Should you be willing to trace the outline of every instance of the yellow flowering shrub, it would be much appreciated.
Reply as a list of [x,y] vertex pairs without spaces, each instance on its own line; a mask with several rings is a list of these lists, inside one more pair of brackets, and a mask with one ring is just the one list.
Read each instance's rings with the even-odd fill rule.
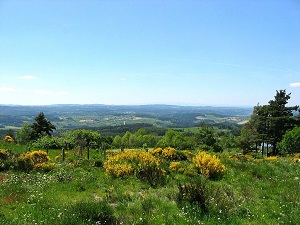
[[155,148],[157,149],[150,150],[149,152],[156,157],[158,157],[162,155],[162,150],[164,149],[160,148]]
[[138,166],[141,168],[151,166],[157,167],[159,166],[161,161],[157,158],[150,154],[149,152],[141,151],[140,153],[139,151],[138,158]]
[[38,163],[42,163],[46,162],[50,160],[50,158],[46,152],[39,150],[37,151],[29,152],[25,153],[25,156],[23,157],[27,157],[30,158],[33,162],[34,165]]
[[0,149],[0,159],[5,160],[7,160],[9,156],[9,154],[8,150]]
[[193,158],[193,153],[192,152],[187,150],[183,150],[182,152],[186,157],[189,161],[190,160]]
[[175,150],[174,148],[168,147],[163,149],[161,148],[157,148],[153,150],[150,151],[150,153],[156,157],[162,157],[164,159],[173,161],[176,160],[182,160],[187,158],[187,157],[183,152]]
[[130,164],[115,164],[111,165],[106,165],[106,172],[116,177],[123,177],[125,176],[134,174],[134,170],[131,166]]
[[162,150],[162,154],[163,158],[170,159],[168,160],[173,160],[178,158],[178,156],[174,148],[168,147],[170,148],[165,148]]
[[19,156],[17,160],[18,167],[20,170],[29,171],[33,169],[36,164],[45,163],[49,161],[50,159],[50,158],[47,153],[39,150],[39,151],[28,152]]
[[149,152],[136,150],[127,150],[111,156],[108,156],[107,160],[104,164],[104,169],[105,167],[107,173],[112,175],[116,177],[122,177],[126,175],[135,174],[139,179],[146,180],[152,185],[155,186],[162,176],[164,176],[165,172],[162,168],[160,168],[161,164],[161,160],[157,158]]
[[5,136],[3,140],[6,142],[8,142],[13,143],[14,141],[14,140],[11,136],[7,135],[8,136]]
[[221,163],[220,159],[215,156],[216,155],[211,155],[203,151],[200,151],[192,160],[192,161],[194,164],[199,173],[203,175],[208,178],[215,179],[219,177],[224,175],[226,171],[226,167]]
[[171,171],[177,171],[180,167],[180,162],[171,162],[169,168]]
[[118,153],[114,150],[106,150],[105,153],[107,156],[111,156],[116,154]]
[[266,158],[268,161],[277,161],[277,156],[270,156]]
[[244,154],[238,153],[237,154],[231,155],[228,157],[229,159],[237,161],[245,162],[250,161],[255,159],[252,155],[248,154]]
[[250,160],[254,159],[253,158],[251,155],[247,154],[245,154],[244,157]]
[[48,163],[44,162],[42,163],[38,163],[34,165],[34,169],[41,172],[48,172],[54,169],[55,167],[55,163]]
[[296,154],[292,159],[292,162],[296,162],[294,163],[299,162],[300,162],[300,153]]

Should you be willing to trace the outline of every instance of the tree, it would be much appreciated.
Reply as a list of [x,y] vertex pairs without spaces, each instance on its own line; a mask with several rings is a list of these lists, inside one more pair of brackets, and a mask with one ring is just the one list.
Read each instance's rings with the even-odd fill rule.
[[293,111],[298,110],[299,106],[295,106],[289,107],[286,106],[290,97],[291,93],[287,94],[285,90],[280,90],[279,92],[278,90],[274,100],[269,101],[269,137],[273,146],[273,154],[277,155],[278,153],[277,148],[277,144],[281,141],[283,136],[287,131],[292,129],[296,124],[297,123],[296,119],[293,115]]
[[122,144],[122,137],[118,135],[114,137],[112,145],[117,148],[121,148]]
[[300,108],[298,106],[294,106],[288,107],[287,105],[290,98],[291,93],[287,94],[285,90],[279,90],[281,91],[276,91],[276,95],[274,96],[274,100],[270,100],[268,105],[262,105],[264,106],[257,105],[254,109],[249,123],[244,126],[246,130],[248,125],[249,129],[248,135],[250,134],[255,136],[257,140],[256,145],[259,143],[267,144],[271,144],[273,148],[273,154],[276,155],[278,154],[277,145],[282,139],[283,135],[289,130],[296,126],[299,120],[293,113]]
[[254,127],[251,126],[251,123],[247,123],[248,126],[245,126],[242,128],[240,137],[238,139],[238,143],[239,147],[243,150],[243,153],[246,153],[251,149],[255,142],[256,141],[255,137],[256,131],[255,133]]
[[31,135],[31,140],[36,140],[40,137],[47,135],[51,136],[52,133],[54,129],[56,129],[54,125],[48,120],[45,117],[44,113],[42,112],[40,112],[35,118],[35,122],[30,126],[32,130]]
[[20,130],[16,131],[16,138],[18,143],[21,144],[26,144],[30,142],[31,141],[31,137],[32,129],[30,125],[28,124],[23,124]]
[[195,138],[190,136],[186,136],[182,133],[177,131],[172,130],[168,130],[163,138],[158,142],[158,146],[163,147],[171,147],[182,150],[185,149],[194,149],[195,145],[196,145],[194,139],[195,141]]
[[72,148],[78,146],[79,148],[79,154],[81,155],[83,154],[83,150],[86,146],[89,150],[90,147],[94,148],[98,148],[102,147],[103,138],[102,137],[99,133],[94,131],[82,129],[77,129],[79,130],[75,130],[67,132],[63,135],[65,144],[64,143],[65,148]]
[[262,150],[262,154],[264,154],[264,145],[266,142],[268,147],[269,140],[270,141],[268,137],[269,131],[269,120],[268,122],[269,114],[269,106],[267,105],[262,106],[258,104],[259,105],[255,106],[252,114],[250,119],[243,127],[241,131],[241,135],[239,138],[239,145],[243,150],[245,152],[249,151],[252,147],[253,150],[255,144],[255,149],[257,150],[259,144],[260,146],[262,142],[263,143]]
[[300,153],[300,127],[296,127],[286,133],[283,137],[283,139],[279,142],[277,146],[280,152],[280,153],[285,154]]
[[131,144],[132,140],[132,133],[128,131],[125,131],[127,132],[123,135],[122,140],[122,144],[124,148],[129,148],[133,146]]
[[195,134],[196,142],[198,145],[202,145],[213,146],[216,144],[217,140],[215,136],[215,133],[213,129],[208,127],[209,126],[201,126],[203,127],[199,128],[198,133]]
[[218,141],[215,131],[211,128],[206,125],[203,125],[195,135],[195,140],[197,145],[204,150],[212,150],[216,152],[218,152],[222,151],[222,148]]

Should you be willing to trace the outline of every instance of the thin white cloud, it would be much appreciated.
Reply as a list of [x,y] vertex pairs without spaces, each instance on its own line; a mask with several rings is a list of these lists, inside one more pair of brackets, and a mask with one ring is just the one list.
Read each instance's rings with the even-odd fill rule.
[[291,88],[292,87],[297,87],[295,88],[300,87],[300,82],[293,82],[295,83],[290,83]]
[[0,91],[3,92],[13,92],[17,90],[15,88],[7,87],[2,87],[1,89],[0,87]]
[[24,79],[30,79],[28,80],[32,79],[36,79],[36,77],[35,76],[27,75],[26,76],[22,76],[19,78]]

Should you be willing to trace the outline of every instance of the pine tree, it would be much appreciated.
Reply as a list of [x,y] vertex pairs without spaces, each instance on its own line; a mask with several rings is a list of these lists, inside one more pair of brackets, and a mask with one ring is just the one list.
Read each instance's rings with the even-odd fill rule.
[[47,135],[51,136],[51,134],[55,128],[55,127],[50,121],[46,119],[44,113],[42,112],[40,112],[35,118],[36,123],[35,121],[31,126],[32,130],[31,135],[31,140],[36,140],[40,137]]

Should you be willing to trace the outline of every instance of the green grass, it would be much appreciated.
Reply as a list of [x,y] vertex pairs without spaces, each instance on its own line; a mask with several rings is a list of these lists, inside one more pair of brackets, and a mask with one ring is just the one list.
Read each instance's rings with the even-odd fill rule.
[[[104,167],[93,167],[95,159],[105,161],[105,156],[100,154],[95,150],[91,150],[91,160],[81,159],[71,151],[69,151],[65,162],[55,161],[55,157],[62,153],[56,150],[50,150],[49,154],[52,162],[56,163],[55,169],[47,173],[41,173],[34,171],[27,173],[14,170],[0,171],[0,224],[6,225],[59,224],[95,224],[100,220],[99,224],[200,224],[256,224],[300,224],[300,188],[300,164],[292,163],[290,158],[279,158],[273,161],[263,159],[259,160],[245,157],[230,157],[234,153],[223,153],[219,155],[227,170],[223,178],[215,181],[187,173],[169,172],[164,183],[153,187],[146,182],[142,182],[134,176],[130,176],[123,178],[114,178],[106,174]],[[25,147],[12,145],[0,145],[1,150],[10,147],[15,153],[27,152]],[[180,200],[178,183],[191,186]],[[199,204],[201,202],[206,205],[207,211],[203,211]]]

